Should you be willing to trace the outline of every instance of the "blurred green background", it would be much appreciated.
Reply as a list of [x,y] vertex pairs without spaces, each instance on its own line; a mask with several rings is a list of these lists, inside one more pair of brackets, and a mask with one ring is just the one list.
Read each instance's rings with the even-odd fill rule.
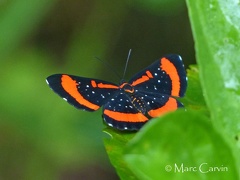
[[64,73],[97,78],[117,83],[121,80],[102,63],[94,58],[96,57],[110,63],[118,74],[122,75],[128,52],[131,47],[132,52],[126,76],[126,80],[146,66],[165,54],[176,53],[181,55],[186,65],[194,63],[194,46],[186,6],[184,0],[135,0],[129,1],[95,0],[36,0],[32,1],[22,0],[0,0],[0,64],[1,71],[0,81],[1,85],[0,106],[0,179],[72,179],[119,179],[109,161],[105,151],[102,139],[108,136],[101,131],[104,127],[101,117],[101,110],[93,113],[79,111],[68,104],[50,90],[45,81],[46,76],[57,73]]

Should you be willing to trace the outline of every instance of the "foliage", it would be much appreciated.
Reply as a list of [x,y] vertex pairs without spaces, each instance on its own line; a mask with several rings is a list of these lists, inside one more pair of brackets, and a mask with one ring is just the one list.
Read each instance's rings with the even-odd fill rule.
[[[191,34],[183,0],[168,0],[110,1],[106,0],[98,1],[35,0],[30,3],[26,0],[13,0],[9,1],[0,1],[0,63],[1,67],[0,120],[0,179],[71,179],[71,177],[81,177],[82,169],[87,169],[90,175],[98,179],[105,179],[102,172],[96,172],[100,168],[109,171],[108,159],[102,141],[103,135],[102,131],[101,112],[89,113],[76,110],[51,92],[44,79],[51,74],[62,72],[114,81],[110,70],[104,70],[103,74],[101,63],[95,63],[94,56],[104,60],[111,61],[117,71],[121,72],[129,49],[133,49],[127,75],[133,74],[150,63],[156,58],[167,53],[177,53],[181,54],[185,63],[189,64],[189,60],[194,60]],[[239,6],[235,0],[188,0],[187,4],[195,42],[196,57],[198,65],[191,65],[188,70],[189,86],[185,97],[180,99],[185,105],[187,111],[178,111],[152,120],[138,133],[117,132],[110,128],[104,130],[110,137],[104,139],[104,144],[112,164],[122,179],[146,179],[160,177],[167,179],[195,178],[202,179],[216,178],[221,179],[239,179],[239,146],[239,122],[238,118],[240,89],[239,84],[240,75],[238,70],[239,58]],[[210,166],[227,167],[228,171],[205,173],[194,172],[174,173],[175,165],[198,166],[205,162]],[[172,166],[171,172],[166,171]]]
[[[240,73],[237,69],[240,62],[239,56],[240,24],[236,19],[239,18],[240,10],[235,8],[239,4],[232,5],[236,2],[221,0],[210,0],[206,1],[198,0],[194,1],[188,0],[187,2],[195,43],[195,48],[199,70],[195,65],[188,70],[189,84],[186,96],[183,100],[187,110],[185,111],[180,110],[152,120],[143,127],[133,138],[127,134],[121,134],[120,138],[118,132],[109,131],[112,137],[105,142],[111,161],[118,172],[119,176],[123,179],[130,170],[139,179],[211,179],[215,178],[220,179],[239,179],[239,168],[240,163],[239,150],[239,117],[238,117],[240,97]],[[217,167],[214,171],[210,167]],[[178,168],[182,165],[182,169]],[[120,144],[119,141],[124,142]]]

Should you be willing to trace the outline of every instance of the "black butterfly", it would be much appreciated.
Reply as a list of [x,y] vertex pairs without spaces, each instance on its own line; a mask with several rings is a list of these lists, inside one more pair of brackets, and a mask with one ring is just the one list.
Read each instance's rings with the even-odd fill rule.
[[98,110],[103,105],[103,118],[107,125],[120,130],[138,130],[150,119],[158,116],[164,113],[175,110],[183,105],[173,97],[182,97],[185,93],[187,85],[187,77],[181,57],[178,55],[171,54],[163,57],[133,76],[129,82],[122,81],[119,85],[105,81],[96,79],[80,77],[66,74],[57,74],[49,76],[46,81],[50,87],[54,91],[69,103],[78,108],[83,110],[92,111]]

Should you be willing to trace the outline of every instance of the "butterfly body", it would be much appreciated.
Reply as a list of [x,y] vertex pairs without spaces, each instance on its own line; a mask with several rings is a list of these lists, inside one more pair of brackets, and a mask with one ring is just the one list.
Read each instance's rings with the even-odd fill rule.
[[107,125],[120,130],[139,130],[149,119],[184,106],[173,97],[183,97],[186,90],[187,84],[186,72],[180,56],[176,55],[169,55],[163,57],[155,62],[132,77],[129,82],[122,81],[119,85],[101,80],[64,74],[58,74],[52,75],[47,78],[47,82],[52,89],[64,99],[75,107],[83,110],[92,111],[98,110],[101,107],[103,107],[103,118]]

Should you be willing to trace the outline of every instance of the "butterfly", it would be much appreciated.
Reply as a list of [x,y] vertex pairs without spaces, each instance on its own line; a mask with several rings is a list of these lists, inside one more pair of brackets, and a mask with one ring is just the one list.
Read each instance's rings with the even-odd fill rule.
[[179,55],[171,54],[162,57],[150,65],[133,76],[128,82],[122,80],[119,85],[102,80],[92,78],[88,78],[65,74],[55,74],[47,77],[46,81],[52,90],[69,103],[79,109],[89,111],[95,111],[102,107],[103,111],[103,121],[109,126],[119,130],[126,130],[131,131],[138,130],[147,122],[152,118],[159,116],[167,112],[176,110],[184,105],[174,97],[183,97],[187,87],[187,78],[182,59]]

